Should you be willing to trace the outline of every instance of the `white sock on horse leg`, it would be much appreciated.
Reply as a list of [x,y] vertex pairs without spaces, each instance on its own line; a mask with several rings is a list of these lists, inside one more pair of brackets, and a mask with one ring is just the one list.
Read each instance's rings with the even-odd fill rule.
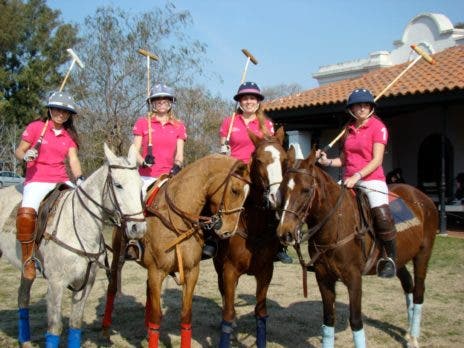
[[322,348],[333,348],[334,346],[334,327],[330,327],[328,326],[322,325]]
[[420,333],[421,315],[422,308],[422,304],[414,304],[413,315],[412,325],[411,330],[411,336],[416,338],[419,337]]
[[364,329],[360,329],[362,330],[354,331],[352,333],[353,337],[354,345],[355,348],[365,348],[366,346],[366,342]]
[[405,293],[405,297],[407,309],[408,323],[408,333],[410,332],[412,324],[413,312],[413,294],[411,293]]

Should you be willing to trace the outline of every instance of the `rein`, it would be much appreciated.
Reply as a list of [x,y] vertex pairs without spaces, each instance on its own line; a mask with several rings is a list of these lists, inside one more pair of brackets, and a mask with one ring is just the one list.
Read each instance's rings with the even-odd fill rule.
[[[168,182],[164,192],[165,198],[169,209],[168,211],[169,219],[162,215],[159,211],[150,209],[150,212],[160,219],[167,228],[179,235],[176,239],[167,245],[165,249],[168,250],[188,238],[200,229],[212,230],[219,224],[221,224],[221,216],[224,214],[233,214],[244,210],[243,203],[241,207],[232,209],[226,209],[224,202],[225,200],[226,191],[224,188],[218,211],[211,216],[194,215],[180,209],[174,202],[168,192]],[[215,195],[223,186],[227,186],[233,176],[235,177],[249,184],[250,184],[250,181],[234,172],[240,163],[240,161],[236,161],[229,171],[224,180],[213,192],[211,196]],[[178,216],[186,223],[188,230],[180,231],[172,222],[170,211],[174,212]]]
[[[100,204],[94,199],[79,185],[74,191],[82,207],[94,218],[104,223],[104,219],[91,211],[84,201],[80,194],[81,193],[90,201],[105,213],[110,216],[111,221],[117,226],[120,227],[128,221],[144,222],[144,218],[139,219],[131,217],[143,213],[142,211],[131,214],[123,214],[116,196],[113,185],[113,178],[111,174],[111,169],[121,169],[134,170],[138,167],[128,167],[117,165],[108,165],[109,169],[102,192],[103,198],[109,190],[110,194],[110,199],[115,209],[115,212],[109,209]],[[76,228],[76,219],[74,201],[74,196],[68,195],[65,199],[72,197],[73,227],[74,233],[82,249],[75,248],[67,244],[56,237],[57,227],[62,216],[64,204],[62,204],[53,233],[44,233],[46,239],[51,240],[61,247],[78,255],[88,259],[88,264],[84,280],[80,287],[77,290],[69,285],[68,287],[71,291],[78,292],[82,290],[87,284],[92,263],[97,263],[100,267],[105,269],[108,275],[109,267],[107,256],[105,256],[105,265],[101,264],[98,259],[102,254],[106,253],[105,245],[102,232],[99,235],[100,239],[99,243],[100,247],[99,251],[95,253],[91,253],[86,250]]]

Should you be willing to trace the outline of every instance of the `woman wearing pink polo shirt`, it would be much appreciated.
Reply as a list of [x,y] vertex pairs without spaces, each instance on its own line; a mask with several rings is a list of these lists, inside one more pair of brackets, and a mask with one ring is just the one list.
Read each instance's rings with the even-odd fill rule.
[[[134,143],[139,152],[138,161],[141,165],[139,172],[144,182],[143,193],[145,196],[147,187],[154,182],[157,178],[163,174],[168,174],[175,175],[180,171],[183,164],[184,150],[184,143],[187,137],[186,128],[183,122],[175,118],[173,113],[172,106],[175,101],[175,97],[173,89],[165,85],[158,84],[153,87],[150,95],[147,99],[151,112],[144,116],[138,118],[133,128],[134,139]],[[151,133],[151,143],[150,145],[149,133]]]
[[353,118],[346,128],[343,150],[339,158],[328,159],[324,152],[320,151],[319,163],[325,166],[344,167],[344,183],[348,189],[356,186],[367,194],[372,211],[375,230],[385,249],[387,257],[380,260],[377,268],[379,276],[387,278],[394,277],[396,273],[395,261],[396,257],[396,230],[393,218],[388,203],[388,190],[382,164],[384,153],[388,138],[388,132],[386,127],[383,123],[374,113],[375,102],[371,92],[365,89],[356,89],[350,94],[347,104],[347,111]]
[[48,111],[45,117],[39,120],[31,122],[24,131],[19,145],[15,152],[15,157],[26,162],[26,174],[22,202],[17,214],[17,239],[21,242],[22,250],[23,274],[26,279],[35,279],[35,267],[33,259],[34,232],[37,216],[37,211],[42,200],[59,182],[64,182],[73,187],[66,171],[65,161],[67,157],[71,171],[78,184],[83,180],[81,166],[78,156],[78,136],[73,124],[73,116],[78,112],[73,98],[67,92],[54,92],[50,97],[47,105]]
[[[221,125],[220,130],[221,153],[227,154],[248,164],[255,149],[255,147],[248,135],[247,129],[261,137],[264,135],[274,135],[273,122],[267,118],[261,108],[260,102],[264,99],[257,84],[253,82],[244,82],[239,87],[234,99],[239,104],[235,114],[224,119]],[[283,246],[276,256],[281,262],[288,263],[292,263],[292,259],[287,254]]]

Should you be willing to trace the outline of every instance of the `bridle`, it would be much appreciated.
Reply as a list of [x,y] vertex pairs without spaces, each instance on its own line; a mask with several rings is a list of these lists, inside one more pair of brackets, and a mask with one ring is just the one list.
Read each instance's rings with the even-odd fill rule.
[[301,236],[301,227],[305,222],[308,216],[312,206],[315,197],[314,192],[317,186],[316,181],[318,177],[308,170],[303,168],[289,168],[286,173],[292,173],[310,176],[314,179],[310,190],[308,194],[309,199],[303,201],[307,202],[307,204],[304,203],[298,210],[285,209],[282,207],[281,212],[289,213],[297,217],[298,223],[296,229],[296,240],[298,244],[300,244],[312,238],[327,222],[332,216],[342,203],[344,196],[345,198],[344,192],[346,188],[344,185],[342,185],[340,194],[337,199],[336,203],[329,212],[320,222],[313,226],[306,232],[304,236]]
[[[137,166],[131,166],[131,167],[119,165],[108,165],[108,172],[102,192],[102,197],[109,195],[110,200],[114,210],[109,209],[95,201],[83,188],[82,186],[78,186],[76,190],[76,195],[84,208],[95,218],[101,221],[105,219],[100,217],[90,210],[88,206],[85,203],[81,195],[83,195],[96,206],[104,212],[116,226],[120,227],[130,221],[135,222],[142,222],[146,219],[143,216],[143,209],[139,212],[128,214],[124,214],[121,209],[120,204],[117,199],[114,189],[114,181],[111,170],[114,169],[137,170]],[[142,218],[134,218],[138,215],[142,215]]]
[[[241,162],[242,161],[236,161],[229,171],[225,178],[217,188],[213,192],[210,196],[214,196],[223,186],[225,186],[219,206],[219,208],[217,212],[210,216],[196,216],[182,210],[174,203],[168,191],[169,187],[169,181],[164,191],[166,202],[170,210],[180,217],[187,225],[188,229],[193,230],[203,229],[206,230],[217,230],[221,228],[222,224],[222,215],[225,215],[240,213],[244,210],[244,200],[239,207],[228,209],[225,204],[226,192],[226,188],[229,184],[232,177],[235,177],[250,185],[251,183],[249,180],[234,172]],[[173,224],[171,219],[168,220],[165,216],[156,210],[150,210],[150,212],[157,216],[163,223],[166,227],[174,231],[179,232],[177,228]],[[237,221],[241,215],[239,214],[238,215]]]
[[[258,177],[258,182],[253,182],[252,185],[259,188],[263,190],[262,203],[263,201],[263,209],[270,209],[270,203],[268,198],[270,193],[271,187],[276,185],[280,185],[282,181],[271,182],[266,184],[264,179],[260,174]],[[263,142],[259,144],[259,148],[263,147],[263,146],[276,144],[280,145],[280,143],[277,139],[271,138],[264,138]],[[252,166],[256,159],[256,155],[258,148],[256,148],[252,155]]]
[[[129,214],[124,214],[121,209],[114,190],[114,182],[111,170],[116,169],[137,170],[135,166],[108,165],[108,172],[102,192],[102,200],[108,194],[114,210],[109,209],[96,201],[84,190],[82,186],[78,186],[74,192],[80,203],[89,214],[96,219],[104,223],[105,219],[94,213],[85,203],[81,195],[82,194],[91,202],[105,213],[115,225],[119,227],[123,226],[126,231],[125,225],[128,221],[141,222],[145,221],[142,209],[140,212]],[[46,233],[46,239],[51,240],[60,246],[76,254],[88,258],[88,263],[86,273],[83,281],[80,287],[76,289],[69,285],[68,288],[74,292],[79,292],[86,286],[90,274],[91,264],[96,263],[107,271],[107,276],[109,276],[109,269],[107,257],[106,255],[104,266],[99,260],[100,256],[106,252],[104,240],[102,232],[100,232],[100,251],[93,253],[86,251],[83,243],[76,230],[76,220],[74,204],[74,199],[72,199],[73,225],[74,232],[81,249],[74,248],[56,237],[57,227],[61,218],[64,204],[62,206],[57,218],[54,230],[51,234]],[[142,218],[134,218],[138,215],[142,215]],[[70,198],[68,195],[65,199]]]

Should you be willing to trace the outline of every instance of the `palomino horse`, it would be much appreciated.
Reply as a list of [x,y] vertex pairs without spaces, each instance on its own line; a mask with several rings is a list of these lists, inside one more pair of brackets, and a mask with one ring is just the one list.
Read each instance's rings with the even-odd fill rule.
[[[162,315],[160,299],[162,283],[168,274],[179,272],[180,283],[183,287],[183,295],[181,315],[181,347],[186,348],[191,346],[191,310],[194,289],[199,275],[199,267],[204,241],[202,229],[211,229],[221,238],[228,238],[234,234],[249,190],[249,171],[244,163],[226,156],[216,154],[206,156],[189,165],[160,188],[152,204],[147,209],[147,232],[144,238],[144,249],[143,264],[148,270],[147,293],[147,311],[149,348],[158,347],[160,322]],[[206,211],[213,213],[211,217],[199,216]]]
[[[59,336],[62,330],[61,308],[64,288],[68,286],[73,292],[68,337],[68,347],[79,347],[81,339],[81,327],[85,303],[94,283],[98,267],[102,266],[106,255],[102,231],[104,219],[108,218],[126,226],[126,232],[130,238],[141,238],[146,230],[146,226],[140,194],[142,183],[136,168],[136,149],[132,146],[127,159],[116,157],[105,144],[104,148],[106,163],[92,174],[77,189],[64,191],[57,202],[55,211],[48,221],[44,234],[44,240],[40,244],[36,252],[36,256],[43,266],[43,275],[48,281],[47,303],[48,323],[48,331],[46,337],[46,346],[51,348],[59,346]],[[17,187],[11,186],[1,190],[0,213],[0,249],[5,257],[13,264],[21,268],[21,248],[16,239],[15,214],[22,197]],[[31,346],[29,327],[29,309],[30,291],[33,281],[22,277],[18,294],[19,316],[19,343],[25,347]]]
[[250,175],[252,183],[250,194],[245,204],[245,210],[241,217],[237,233],[229,239],[219,242],[218,253],[214,259],[215,268],[218,275],[218,282],[223,301],[223,307],[221,329],[221,336],[219,346],[223,348],[230,346],[230,338],[233,328],[235,317],[235,293],[239,278],[244,274],[254,275],[256,280],[256,304],[255,308],[257,347],[264,347],[266,343],[266,326],[267,312],[266,301],[268,288],[273,274],[273,260],[279,248],[280,243],[275,233],[276,222],[275,213],[270,207],[276,208],[278,200],[278,188],[282,180],[282,167],[286,161],[286,153],[282,146],[284,135],[283,127],[278,129],[275,137],[269,137],[259,138],[252,133],[248,133],[255,146],[250,168]]
[[[308,240],[308,250],[314,264],[315,272],[323,303],[323,324],[322,329],[323,347],[334,347],[335,299],[335,285],[337,280],[341,280],[348,289],[350,314],[349,322],[352,330],[355,347],[365,347],[365,338],[361,314],[362,274],[376,274],[375,262],[381,250],[370,234],[362,233],[361,215],[358,210],[356,201],[350,191],[340,186],[326,173],[315,164],[316,160],[314,150],[306,160],[295,161],[295,149],[291,148],[288,153],[289,159],[288,168],[281,186],[283,208],[277,234],[283,244],[296,246],[297,251],[301,242]],[[426,195],[409,185],[398,184],[390,186],[391,195],[399,196],[410,209],[411,218],[401,225],[397,225],[397,275],[405,293],[408,312],[409,327],[407,334],[410,344],[416,347],[420,329],[421,311],[424,293],[424,283],[438,225],[438,215],[435,205]],[[414,282],[406,267],[406,263],[412,259],[414,267]],[[306,221],[309,229],[306,234],[302,236],[301,228]],[[304,262],[299,254],[302,267]]]

